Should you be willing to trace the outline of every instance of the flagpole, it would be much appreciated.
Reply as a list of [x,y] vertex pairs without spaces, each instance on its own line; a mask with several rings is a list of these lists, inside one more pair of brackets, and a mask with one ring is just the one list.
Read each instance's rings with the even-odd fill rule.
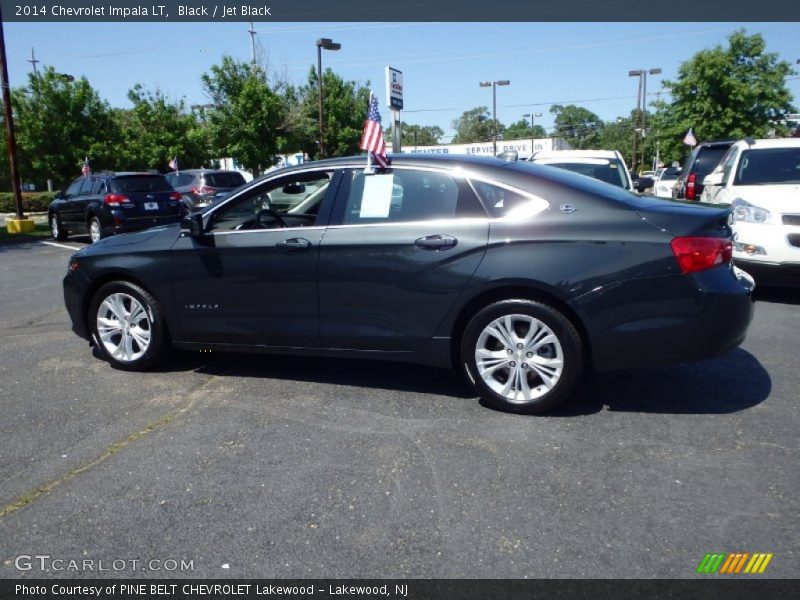
[[[367,164],[365,170],[365,174],[369,174],[373,172],[372,163],[372,151],[367,150]],[[370,96],[368,102],[368,111],[369,113],[369,108],[372,104],[373,94],[372,90],[370,90]]]

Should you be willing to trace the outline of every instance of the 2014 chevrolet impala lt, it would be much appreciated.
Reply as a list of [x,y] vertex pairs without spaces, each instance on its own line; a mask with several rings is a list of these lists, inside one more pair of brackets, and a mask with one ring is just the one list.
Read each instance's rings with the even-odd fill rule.
[[399,360],[462,370],[479,395],[496,408],[519,412],[545,412],[569,396],[587,366],[602,371],[707,359],[739,345],[752,318],[752,279],[732,265],[729,210],[669,203],[640,197],[616,187],[554,167],[491,158],[395,156],[388,170],[368,171],[363,157],[327,160],[276,171],[237,190],[229,198],[175,224],[104,239],[72,256],[64,283],[65,301],[76,333],[90,341],[115,368],[143,371],[164,360],[171,348],[261,352]]

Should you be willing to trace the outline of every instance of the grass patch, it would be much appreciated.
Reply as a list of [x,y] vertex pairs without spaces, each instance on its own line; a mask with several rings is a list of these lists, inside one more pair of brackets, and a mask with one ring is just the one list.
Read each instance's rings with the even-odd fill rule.
[[13,234],[9,233],[5,224],[4,223],[0,229],[0,243],[10,243],[37,240],[51,237],[51,233],[49,225],[46,223],[36,223],[34,231],[23,234]]

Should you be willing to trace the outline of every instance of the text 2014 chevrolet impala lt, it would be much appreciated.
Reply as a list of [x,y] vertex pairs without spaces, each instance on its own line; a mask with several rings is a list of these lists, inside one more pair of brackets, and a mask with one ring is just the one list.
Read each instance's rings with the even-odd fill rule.
[[587,365],[601,371],[706,359],[733,348],[743,340],[752,315],[752,280],[732,265],[729,209],[677,205],[641,198],[622,189],[553,167],[488,158],[395,156],[389,169],[365,173],[363,157],[328,160],[276,171],[237,190],[224,201],[184,219],[183,223],[105,239],[73,255],[64,282],[65,299],[75,333],[91,341],[114,367],[142,371],[164,360],[170,348],[244,351],[399,360],[462,369],[478,393],[491,405],[516,412],[543,412],[567,398]]

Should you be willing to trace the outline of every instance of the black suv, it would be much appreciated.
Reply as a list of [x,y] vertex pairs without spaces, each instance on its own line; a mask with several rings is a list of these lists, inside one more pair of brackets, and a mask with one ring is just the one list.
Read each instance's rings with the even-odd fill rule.
[[735,140],[726,140],[724,141],[712,141],[702,143],[695,147],[686,162],[672,190],[672,199],[681,199],[699,201],[704,188],[703,180],[719,163],[723,156],[733,144]]
[[89,234],[93,243],[104,237],[117,233],[140,230],[162,224],[178,222],[181,218],[180,193],[176,192],[163,175],[151,173],[113,173],[103,172],[77,178],[63,191],[58,194],[49,206],[48,217],[53,237],[57,240],[66,240],[69,234]]
[[166,178],[173,187],[183,195],[185,207],[190,211],[202,208],[226,196],[235,189],[246,183],[242,174],[236,171],[197,169],[189,169],[167,174]]

